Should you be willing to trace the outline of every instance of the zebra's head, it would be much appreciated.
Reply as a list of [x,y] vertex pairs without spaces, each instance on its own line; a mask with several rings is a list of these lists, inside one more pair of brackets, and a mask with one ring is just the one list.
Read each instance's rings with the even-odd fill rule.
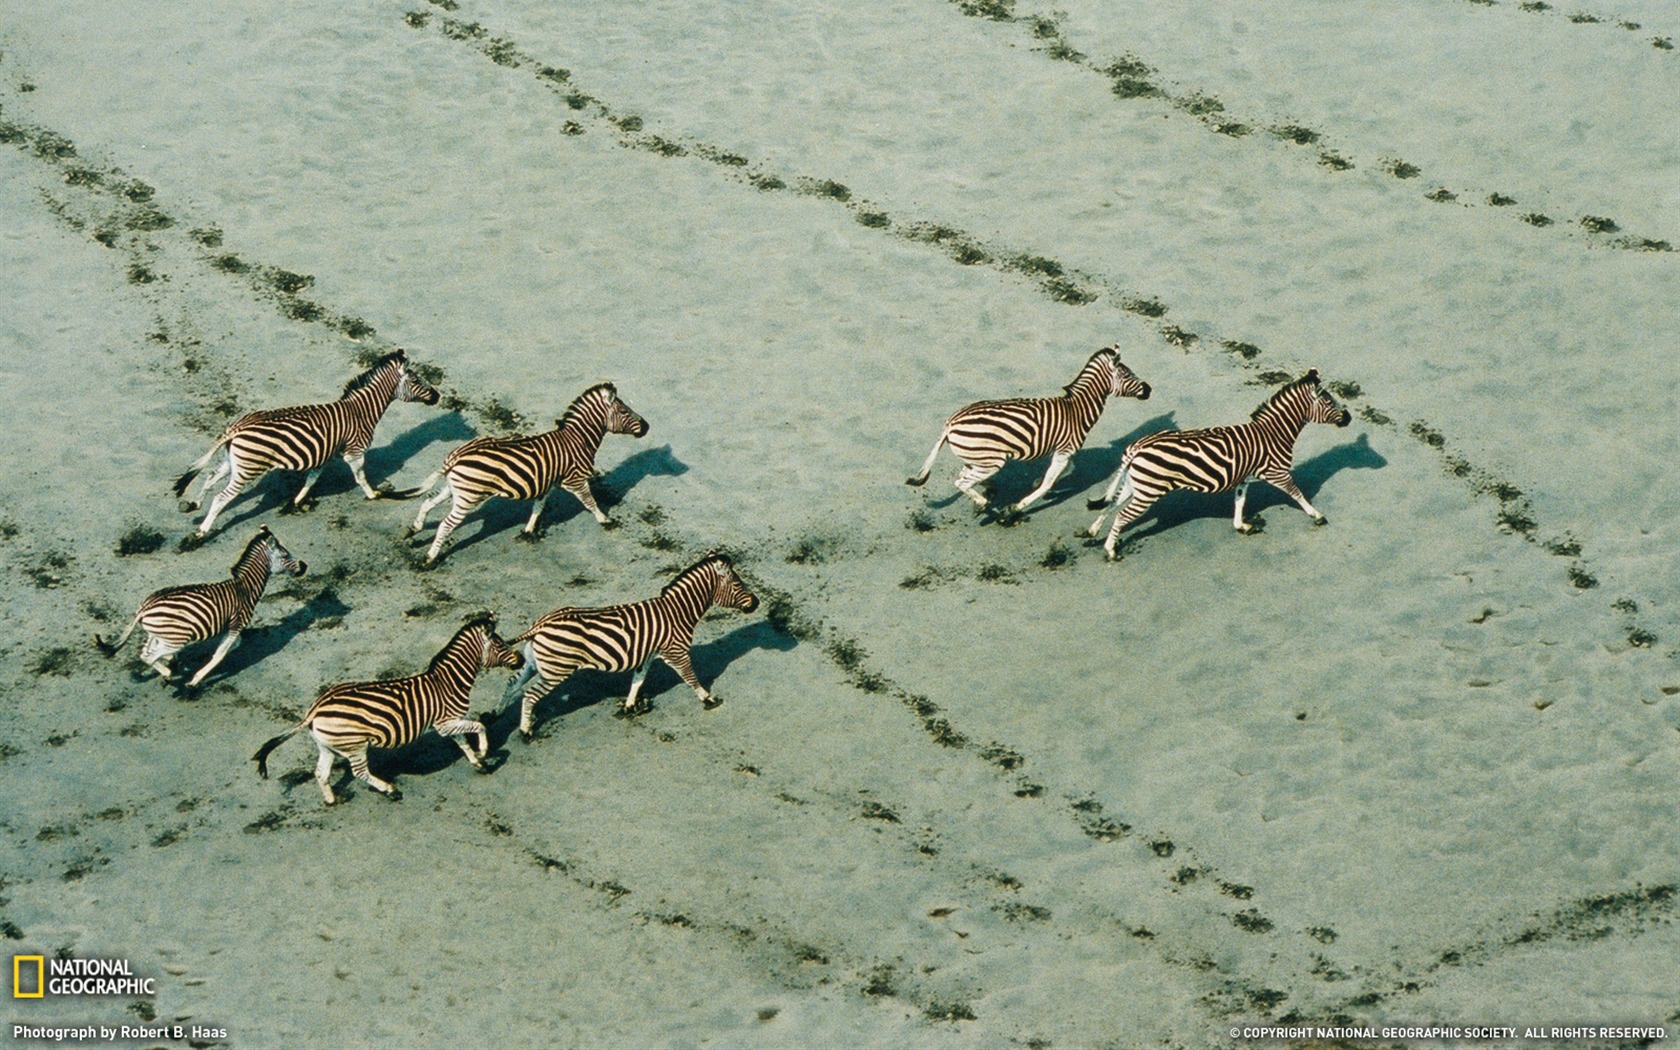
[[627,435],[637,438],[644,437],[649,431],[649,423],[618,397],[615,387],[610,383],[605,385],[604,392],[608,399],[606,424],[608,432]]
[[1131,369],[1121,362],[1118,352],[1118,346],[1112,346],[1104,349],[1103,353],[1109,354],[1111,364],[1110,397],[1132,397],[1140,400],[1148,400],[1151,394],[1151,387],[1134,374]]
[[498,667],[518,671],[524,666],[524,656],[517,650],[509,647],[496,631],[496,616],[494,612],[486,611],[468,618],[461,633],[477,629],[481,630],[483,637],[480,655],[480,668],[486,670]]
[[263,524],[247,549],[252,552],[261,545],[265,545],[269,573],[288,573],[294,576],[304,576],[307,568],[306,563],[295,558],[272,533],[268,526]]
[[1303,384],[1309,389],[1311,396],[1307,418],[1310,422],[1330,424],[1340,427],[1347,427],[1351,421],[1351,413],[1344,407],[1338,404],[1331,394],[1320,383],[1319,375],[1316,369],[1310,369],[1298,382]]
[[398,400],[421,403],[427,405],[436,405],[440,399],[439,391],[429,384],[417,374],[416,367],[407,361],[405,356],[398,359],[401,363],[398,384],[395,395]]
[[714,569],[716,579],[713,598],[714,604],[748,613],[753,612],[759,604],[758,599],[741,580],[728,556],[715,550],[708,552],[702,564],[710,564]]

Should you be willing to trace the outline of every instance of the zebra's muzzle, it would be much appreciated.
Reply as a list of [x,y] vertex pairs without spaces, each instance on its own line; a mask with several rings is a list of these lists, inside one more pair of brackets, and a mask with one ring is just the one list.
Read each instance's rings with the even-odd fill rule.
[[748,594],[741,606],[741,611],[748,613],[755,611],[759,604],[759,601],[755,595]]
[[1335,426],[1340,428],[1348,426],[1351,422],[1351,414],[1347,409],[1342,409],[1333,421]]
[[307,564],[302,561],[295,562],[295,567],[292,572],[293,575],[300,577],[305,575],[307,570]]
[[1137,399],[1141,401],[1145,401],[1149,399],[1151,395],[1151,387],[1146,383],[1144,383],[1139,394],[1137,395]]

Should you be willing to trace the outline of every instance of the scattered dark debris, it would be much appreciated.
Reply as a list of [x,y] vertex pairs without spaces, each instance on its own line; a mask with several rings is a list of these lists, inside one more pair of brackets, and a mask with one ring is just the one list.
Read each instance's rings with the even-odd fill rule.
[[1543,214],[1535,212],[1530,212],[1521,216],[1522,221],[1532,226],[1539,228],[1547,227],[1553,225],[1553,220],[1547,216]]
[[1398,158],[1383,158],[1380,162],[1380,169],[1398,179],[1408,179],[1418,177],[1421,173],[1421,168]]
[[1598,579],[1583,568],[1580,564],[1576,563],[1571,565],[1567,571],[1567,576],[1571,584],[1578,589],[1590,589],[1598,586]]
[[864,803],[860,815],[864,818],[897,824],[902,822],[896,813],[889,808],[877,802],[871,800]]
[[1274,927],[1272,921],[1266,918],[1255,909],[1250,908],[1231,915],[1232,924],[1247,932],[1258,934],[1270,932]]
[[142,524],[134,524],[119,538],[115,551],[120,556],[125,557],[142,554],[150,554],[162,548],[166,539],[162,532],[148,525]]
[[1457,194],[1443,187],[1438,187],[1425,195],[1426,199],[1439,203],[1446,203],[1456,201],[1458,196]]

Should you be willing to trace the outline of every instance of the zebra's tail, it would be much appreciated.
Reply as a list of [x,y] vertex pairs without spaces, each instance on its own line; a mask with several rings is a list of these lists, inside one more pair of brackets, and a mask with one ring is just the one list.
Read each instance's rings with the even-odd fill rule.
[[268,779],[267,762],[268,755],[280,745],[305,727],[305,723],[300,723],[291,729],[269,740],[252,756],[252,760],[256,763],[259,774],[263,779]]
[[137,614],[120,636],[113,643],[106,643],[98,633],[93,634],[93,641],[100,652],[108,658],[114,656],[124,645],[138,623],[140,618]]
[[1116,497],[1128,480],[1130,467],[1137,451],[1135,444],[1126,450],[1121,463],[1113,476],[1102,498],[1087,500],[1087,510],[1101,510],[1114,504]]
[[940,450],[945,444],[949,436],[949,427],[941,431],[941,433],[918,474],[906,479],[906,484],[918,487],[923,485],[927,481],[934,463]]
[[174,487],[174,494],[178,497],[183,497],[193,478],[205,468],[216,454],[220,450],[227,444],[227,435],[225,431],[204,455],[176,480]]
[[413,496],[428,496],[434,491],[445,474],[445,469],[441,467],[430,475],[416,488],[410,491]]

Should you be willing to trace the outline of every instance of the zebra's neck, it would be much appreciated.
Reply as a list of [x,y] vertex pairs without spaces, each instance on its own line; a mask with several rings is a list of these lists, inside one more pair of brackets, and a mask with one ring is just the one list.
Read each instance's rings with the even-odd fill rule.
[[1078,420],[1083,429],[1088,431],[1096,422],[1103,410],[1111,385],[1109,378],[1101,365],[1094,361],[1085,365],[1080,374],[1066,387],[1064,396],[1074,408]]
[[565,433],[577,449],[588,454],[591,459],[598,449],[606,430],[606,407],[591,399],[581,399],[569,407],[561,419],[556,433]]
[[716,570],[708,561],[686,570],[663,589],[658,600],[663,603],[669,611],[675,612],[683,627],[690,629],[715,602],[718,578]]
[[340,399],[340,403],[352,407],[359,416],[377,420],[390,405],[395,395],[400,376],[400,365],[393,363],[382,368],[365,383],[349,391]]
[[1255,411],[1251,425],[1266,435],[1270,443],[1291,447],[1305,425],[1307,410],[1306,402],[1287,389]]
[[464,696],[468,694],[477,675],[485,642],[481,628],[473,627],[460,632],[434,658],[426,672],[426,676],[442,683],[455,695]]
[[259,542],[251,545],[232,570],[232,578],[241,591],[254,602],[264,592],[271,573],[271,561],[268,543]]

